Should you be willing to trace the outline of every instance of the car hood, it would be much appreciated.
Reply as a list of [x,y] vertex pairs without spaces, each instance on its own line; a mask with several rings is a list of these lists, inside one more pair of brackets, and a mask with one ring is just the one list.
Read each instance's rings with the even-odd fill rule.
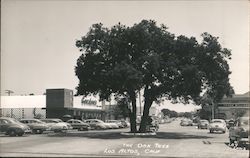
[[24,129],[28,129],[30,127],[28,125],[21,123],[17,123],[14,125],[16,125]]
[[210,123],[210,126],[213,127],[217,126],[222,127],[225,125],[222,123]]

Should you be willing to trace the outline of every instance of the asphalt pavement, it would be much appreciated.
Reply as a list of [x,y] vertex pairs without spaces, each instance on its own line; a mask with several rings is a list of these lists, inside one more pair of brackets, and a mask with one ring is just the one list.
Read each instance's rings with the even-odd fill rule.
[[137,136],[129,135],[122,135],[121,132],[128,132],[129,128],[100,131],[70,131],[67,133],[53,133],[53,132],[42,134],[30,135],[26,135],[22,137],[11,137],[3,135],[0,136],[0,156],[3,157],[9,156],[20,157],[217,157],[234,158],[236,157],[249,158],[249,150],[245,149],[229,147],[228,142],[228,131],[224,134],[220,133],[211,133],[207,130],[202,130],[198,129],[194,126],[183,127],[179,125],[180,120],[176,120],[167,124],[160,124],[160,128],[156,135]]

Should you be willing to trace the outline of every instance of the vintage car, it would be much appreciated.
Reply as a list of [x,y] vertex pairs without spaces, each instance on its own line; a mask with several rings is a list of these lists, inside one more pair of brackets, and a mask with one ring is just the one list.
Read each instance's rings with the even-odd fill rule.
[[209,121],[207,120],[199,120],[198,123],[197,127],[198,125],[198,129],[207,129],[209,125]]
[[48,124],[49,128],[49,130],[56,132],[67,132],[65,131],[70,130],[74,128],[68,123],[64,122],[60,119],[46,118],[48,119],[42,119],[40,120]]
[[101,120],[97,119],[88,119],[84,121],[90,125],[91,129],[95,129],[99,130],[103,129],[107,129],[112,128],[110,126]]
[[247,144],[249,145],[249,117],[242,117],[238,118],[235,122],[234,126],[230,127],[229,132],[229,138],[230,144],[236,144],[236,146],[241,146]]
[[227,129],[226,124],[226,122],[222,119],[212,119],[209,125],[209,129],[210,133],[214,133],[214,131],[222,131],[220,132],[225,133]]
[[189,119],[183,119],[182,121],[181,119],[180,125],[183,126],[193,126],[193,121]]
[[228,129],[233,126],[234,126],[235,122],[233,119],[229,119],[231,120],[226,120],[226,124]]
[[47,130],[49,127],[47,124],[37,119],[21,119],[20,122],[26,124],[28,126],[29,126],[33,133],[40,134]]
[[130,127],[130,122],[129,122],[125,120],[121,120],[121,122],[125,128],[128,127]]
[[16,135],[20,136],[24,135],[26,133],[31,133],[31,129],[26,125],[20,122],[15,119],[7,117],[0,117],[0,132],[4,132],[6,135],[13,136],[18,136]]
[[[112,129],[116,129],[120,128],[119,123],[118,125],[118,121],[114,120],[106,120],[105,123],[109,125]],[[121,125],[121,124],[120,123],[120,125]]]
[[85,131],[90,129],[90,125],[89,124],[84,122],[80,120],[75,119],[71,119],[66,122],[68,123],[74,128],[72,129],[76,129],[80,131],[84,131],[85,129]]

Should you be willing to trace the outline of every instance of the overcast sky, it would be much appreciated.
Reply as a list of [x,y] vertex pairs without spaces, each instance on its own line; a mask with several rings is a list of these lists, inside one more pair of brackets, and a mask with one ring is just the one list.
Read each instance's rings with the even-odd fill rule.
[[222,46],[232,50],[232,60],[229,62],[232,73],[230,76],[230,83],[234,88],[236,93],[240,94],[249,91],[249,0],[243,0],[201,1],[158,1],[156,2],[150,1],[77,1],[57,0],[53,1],[41,0],[29,1],[31,0],[3,0],[1,6],[1,95],[6,95],[4,91],[8,89],[14,91],[13,95],[28,94],[32,93],[37,94],[41,94],[45,92],[47,88],[66,88],[74,90],[78,83],[78,79],[74,74],[74,68],[77,59],[81,54],[75,46],[75,41],[85,35],[92,24],[102,22],[107,28],[120,22],[131,27],[134,23],[138,23],[143,19],[154,19],[159,25],[162,23],[169,27],[169,32],[179,35],[193,36],[200,40],[200,33],[206,32],[219,37]]

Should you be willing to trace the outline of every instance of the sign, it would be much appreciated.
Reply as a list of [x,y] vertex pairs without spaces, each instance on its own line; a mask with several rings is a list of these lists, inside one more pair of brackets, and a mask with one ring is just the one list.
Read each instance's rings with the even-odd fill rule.
[[97,101],[89,99],[86,99],[82,98],[81,103],[83,105],[92,105],[96,106],[97,105]]

